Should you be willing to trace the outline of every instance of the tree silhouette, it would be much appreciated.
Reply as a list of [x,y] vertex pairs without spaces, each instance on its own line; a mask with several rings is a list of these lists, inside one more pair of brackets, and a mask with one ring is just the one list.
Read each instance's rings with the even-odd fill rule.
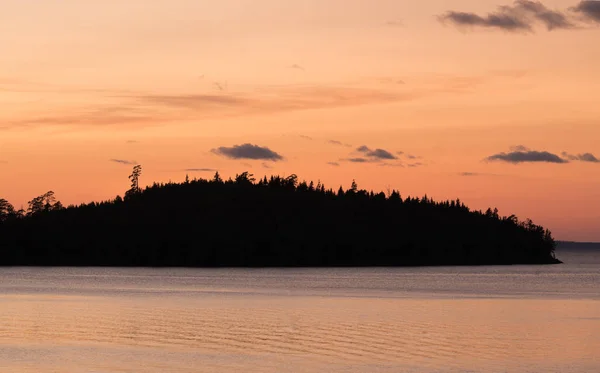
[[28,202],[28,206],[27,215],[32,215],[37,214],[41,212],[46,212],[54,210],[58,210],[63,208],[62,203],[56,199],[54,191],[49,191],[44,194],[34,198]]
[[13,206],[7,200],[3,199],[0,198],[0,221],[4,221],[7,220],[15,215],[15,210]]
[[142,172],[142,166],[140,165],[135,165],[133,168],[132,172],[128,177],[131,182],[131,184],[130,188],[125,194],[125,198],[130,198],[134,195],[140,193],[139,180],[140,177]]
[[359,189],[355,180],[348,190],[327,189],[320,181],[315,184],[300,180],[297,175],[261,177],[257,180],[248,171],[224,181],[217,171],[211,180],[195,179],[180,183],[155,183],[142,190],[138,185],[142,167],[137,164],[130,176],[131,186],[123,199],[119,196],[109,201],[94,202],[63,208],[52,191],[31,200],[26,216],[21,216],[5,199],[0,201],[0,265],[159,266],[213,267],[218,266],[381,266],[505,264],[537,264],[558,262],[554,255],[555,243],[550,231],[527,219],[521,222],[515,215],[499,216],[497,209],[473,212],[458,199],[436,202],[430,196],[402,198],[398,191],[392,190],[387,194]]

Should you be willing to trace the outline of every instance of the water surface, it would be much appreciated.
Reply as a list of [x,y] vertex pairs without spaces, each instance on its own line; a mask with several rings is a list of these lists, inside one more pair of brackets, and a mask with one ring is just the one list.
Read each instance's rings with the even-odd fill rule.
[[600,372],[600,251],[564,250],[557,255],[566,263],[562,265],[546,266],[333,269],[127,269],[103,268],[0,268],[0,372],[339,372]]

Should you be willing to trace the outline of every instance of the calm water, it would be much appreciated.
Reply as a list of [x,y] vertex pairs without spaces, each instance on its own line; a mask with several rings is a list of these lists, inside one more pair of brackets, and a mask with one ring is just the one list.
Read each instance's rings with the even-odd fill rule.
[[563,265],[461,268],[256,270],[51,269],[12,268],[0,269],[0,372],[173,372],[562,372],[600,372],[600,251],[559,251],[559,257],[568,263]]

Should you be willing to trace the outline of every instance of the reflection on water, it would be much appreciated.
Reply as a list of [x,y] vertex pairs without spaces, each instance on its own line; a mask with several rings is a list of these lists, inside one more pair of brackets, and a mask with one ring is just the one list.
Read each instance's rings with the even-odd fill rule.
[[558,266],[532,267],[527,266],[509,267],[381,269],[230,270],[74,269],[0,269],[0,372],[432,372],[600,372],[600,255],[589,253],[560,256],[569,263]]

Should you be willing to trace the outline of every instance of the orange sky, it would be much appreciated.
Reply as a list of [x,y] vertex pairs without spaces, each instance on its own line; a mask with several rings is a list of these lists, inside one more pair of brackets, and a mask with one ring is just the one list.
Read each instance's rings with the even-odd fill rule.
[[[189,169],[218,169],[224,177],[250,169],[256,175],[297,173],[301,178],[321,180],[329,187],[348,186],[355,177],[360,187],[378,190],[397,188],[404,195],[428,195],[438,199],[459,197],[474,209],[498,206],[501,214],[528,217],[552,230],[557,239],[600,240],[600,163],[572,159],[587,152],[600,159],[600,106],[597,98],[600,85],[600,19],[594,23],[594,14],[571,11],[578,1],[546,1],[543,13],[524,13],[512,2],[477,0],[428,1],[364,0],[227,0],[204,2],[192,0],[67,0],[60,2],[5,0],[0,5],[0,195],[19,207],[32,198],[52,189],[64,204],[111,198],[126,191],[131,165],[110,161],[121,160],[143,164],[142,182],[182,180],[187,172],[192,177],[211,177],[212,171],[185,171]],[[231,159],[210,150],[247,143],[269,148],[283,157],[281,161]],[[530,30],[513,30],[485,23],[500,5],[510,6],[510,15],[532,26]],[[473,13],[481,19],[472,28],[439,19],[449,11]],[[537,15],[560,10],[571,25],[549,31]],[[355,150],[362,145],[387,151],[398,159],[378,160]],[[520,152],[529,161],[517,163],[484,160],[503,151],[506,160]],[[530,161],[535,152],[545,151],[565,161],[560,163]],[[358,164],[347,160],[362,157],[371,161]]]

